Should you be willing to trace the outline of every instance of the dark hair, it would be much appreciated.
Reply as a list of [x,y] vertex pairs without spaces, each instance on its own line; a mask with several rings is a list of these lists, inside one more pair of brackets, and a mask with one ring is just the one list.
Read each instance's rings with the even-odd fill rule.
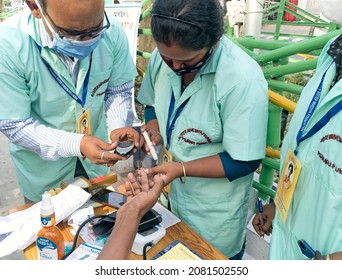
[[290,174],[294,173],[293,172],[293,170],[294,168],[292,163],[290,163],[288,167],[289,170],[290,168]]
[[162,43],[168,46],[175,44],[186,49],[199,50],[205,48],[210,49],[224,33],[223,10],[218,0],[155,0],[153,4],[151,24],[152,34],[155,41]]

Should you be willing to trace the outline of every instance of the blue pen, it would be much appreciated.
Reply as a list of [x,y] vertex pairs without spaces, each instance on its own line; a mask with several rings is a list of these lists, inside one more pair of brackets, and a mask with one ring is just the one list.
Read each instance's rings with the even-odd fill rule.
[[263,227],[263,206],[262,201],[260,197],[258,197],[257,202],[258,206],[259,218],[260,222],[260,226]]

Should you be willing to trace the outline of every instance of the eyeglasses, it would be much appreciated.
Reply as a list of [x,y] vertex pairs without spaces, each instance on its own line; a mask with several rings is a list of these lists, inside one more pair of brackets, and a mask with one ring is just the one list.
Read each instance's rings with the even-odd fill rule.
[[90,29],[88,31],[84,32],[61,33],[61,28],[57,27],[57,26],[51,18],[47,12],[44,8],[44,12],[47,16],[52,24],[55,31],[61,39],[65,39],[75,41],[80,41],[87,37],[95,38],[96,37],[100,35],[107,30],[110,26],[110,22],[106,13],[106,11],[104,11],[104,16],[106,20],[106,25],[102,25],[101,27]]

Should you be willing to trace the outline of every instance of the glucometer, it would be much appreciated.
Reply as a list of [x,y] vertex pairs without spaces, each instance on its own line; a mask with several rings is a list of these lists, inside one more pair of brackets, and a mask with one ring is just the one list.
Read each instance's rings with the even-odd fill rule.
[[134,148],[134,142],[132,141],[120,141],[118,145],[115,150],[115,153],[119,154],[121,156],[125,156],[129,154]]

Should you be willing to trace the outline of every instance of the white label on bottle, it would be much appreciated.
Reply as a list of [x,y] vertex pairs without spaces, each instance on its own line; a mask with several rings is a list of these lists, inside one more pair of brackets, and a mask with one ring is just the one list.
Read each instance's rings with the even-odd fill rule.
[[57,245],[49,239],[48,239],[44,237],[38,237],[36,241],[36,243],[38,254],[38,259],[41,260],[58,260],[58,258]]

